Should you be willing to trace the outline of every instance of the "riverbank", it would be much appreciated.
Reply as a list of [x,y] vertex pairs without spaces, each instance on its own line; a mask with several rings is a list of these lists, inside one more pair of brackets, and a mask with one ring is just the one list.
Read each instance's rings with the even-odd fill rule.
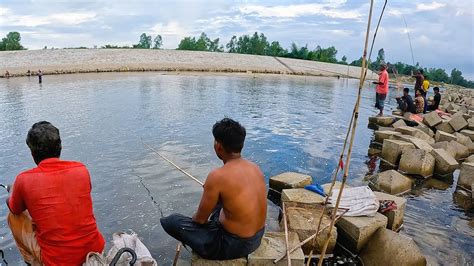
[[[134,49],[58,49],[56,50],[41,50],[7,51],[0,53],[0,77],[4,78],[7,70],[11,77],[26,76],[29,69],[33,75],[40,69],[45,75],[100,72],[128,72],[161,71],[223,72],[230,73],[256,73],[339,77],[360,78],[360,67],[296,59],[266,56],[226,53],[172,50]],[[369,70],[367,78],[371,79],[377,77],[376,73]]]

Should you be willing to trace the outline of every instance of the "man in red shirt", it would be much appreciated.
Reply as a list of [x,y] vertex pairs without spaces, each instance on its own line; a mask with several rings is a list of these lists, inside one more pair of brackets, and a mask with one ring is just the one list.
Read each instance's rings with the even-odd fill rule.
[[81,162],[65,161],[59,159],[61,151],[61,141],[58,129],[48,122],[43,121],[34,124],[28,133],[26,141],[37,167],[21,173],[16,177],[10,196],[7,200],[7,205],[11,211],[8,216],[8,222],[16,243],[25,261],[30,264],[59,265],[82,265],[89,252],[102,252],[105,244],[104,239],[97,227],[93,211],[91,192],[91,183],[88,170]]
[[389,78],[388,73],[386,69],[387,68],[385,64],[381,64],[380,67],[379,79],[378,82],[373,82],[373,84],[377,84],[376,91],[376,100],[375,107],[379,109],[379,113],[378,116],[383,116],[384,103],[387,95],[388,93],[388,84]]

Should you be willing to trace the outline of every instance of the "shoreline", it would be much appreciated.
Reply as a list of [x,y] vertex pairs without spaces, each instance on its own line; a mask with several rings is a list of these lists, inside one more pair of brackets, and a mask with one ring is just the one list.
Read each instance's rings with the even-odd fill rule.
[[[6,51],[0,53],[0,78],[7,78],[5,74],[7,70],[10,74],[10,78],[28,76],[27,71],[31,70],[31,76],[35,76],[40,68],[44,75],[52,75],[86,73],[121,72],[187,72],[269,74],[304,76],[315,76],[353,78],[360,78],[360,67],[322,62],[267,56],[227,53],[192,51],[140,49],[58,49],[56,50],[38,50]],[[377,78],[377,74],[369,70],[367,74],[367,79]]]

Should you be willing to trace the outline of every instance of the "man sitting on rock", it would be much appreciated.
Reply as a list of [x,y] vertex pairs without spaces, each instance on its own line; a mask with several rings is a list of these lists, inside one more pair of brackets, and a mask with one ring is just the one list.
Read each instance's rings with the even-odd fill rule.
[[434,111],[434,110],[438,109],[441,99],[441,95],[439,91],[439,87],[434,87],[433,89],[435,94],[433,104],[428,107],[428,108],[430,111]]
[[263,174],[257,165],[241,157],[241,151],[243,147],[246,134],[245,128],[232,119],[226,118],[214,124],[212,132],[214,136],[214,150],[219,159],[223,161],[224,165],[210,172],[204,185],[204,191],[197,211],[192,218],[177,214],[173,214],[160,220],[165,231],[173,237],[192,248],[202,258],[214,260],[227,260],[245,257],[259,247],[264,232],[267,204],[265,183]]
[[33,265],[81,265],[89,252],[102,252],[105,244],[103,237],[97,227],[93,211],[91,192],[91,182],[88,170],[81,162],[65,161],[59,159],[62,147],[58,129],[48,122],[43,121],[34,124],[28,133],[26,141],[37,167],[20,173],[16,178],[10,196],[7,200],[7,205],[11,211],[8,216],[8,222],[18,248],[26,263]]
[[415,105],[412,98],[409,94],[409,88],[404,88],[402,97],[396,97],[397,103],[398,103],[398,107],[403,113],[408,112],[415,113],[416,110]]

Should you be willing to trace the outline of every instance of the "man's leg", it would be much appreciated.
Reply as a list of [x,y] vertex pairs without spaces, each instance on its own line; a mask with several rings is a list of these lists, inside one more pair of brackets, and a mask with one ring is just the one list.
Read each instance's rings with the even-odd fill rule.
[[41,265],[41,255],[40,248],[36,240],[35,235],[35,231],[29,214],[25,211],[19,215],[15,215],[9,212],[7,220],[17,246],[21,254],[26,262],[32,265]]

